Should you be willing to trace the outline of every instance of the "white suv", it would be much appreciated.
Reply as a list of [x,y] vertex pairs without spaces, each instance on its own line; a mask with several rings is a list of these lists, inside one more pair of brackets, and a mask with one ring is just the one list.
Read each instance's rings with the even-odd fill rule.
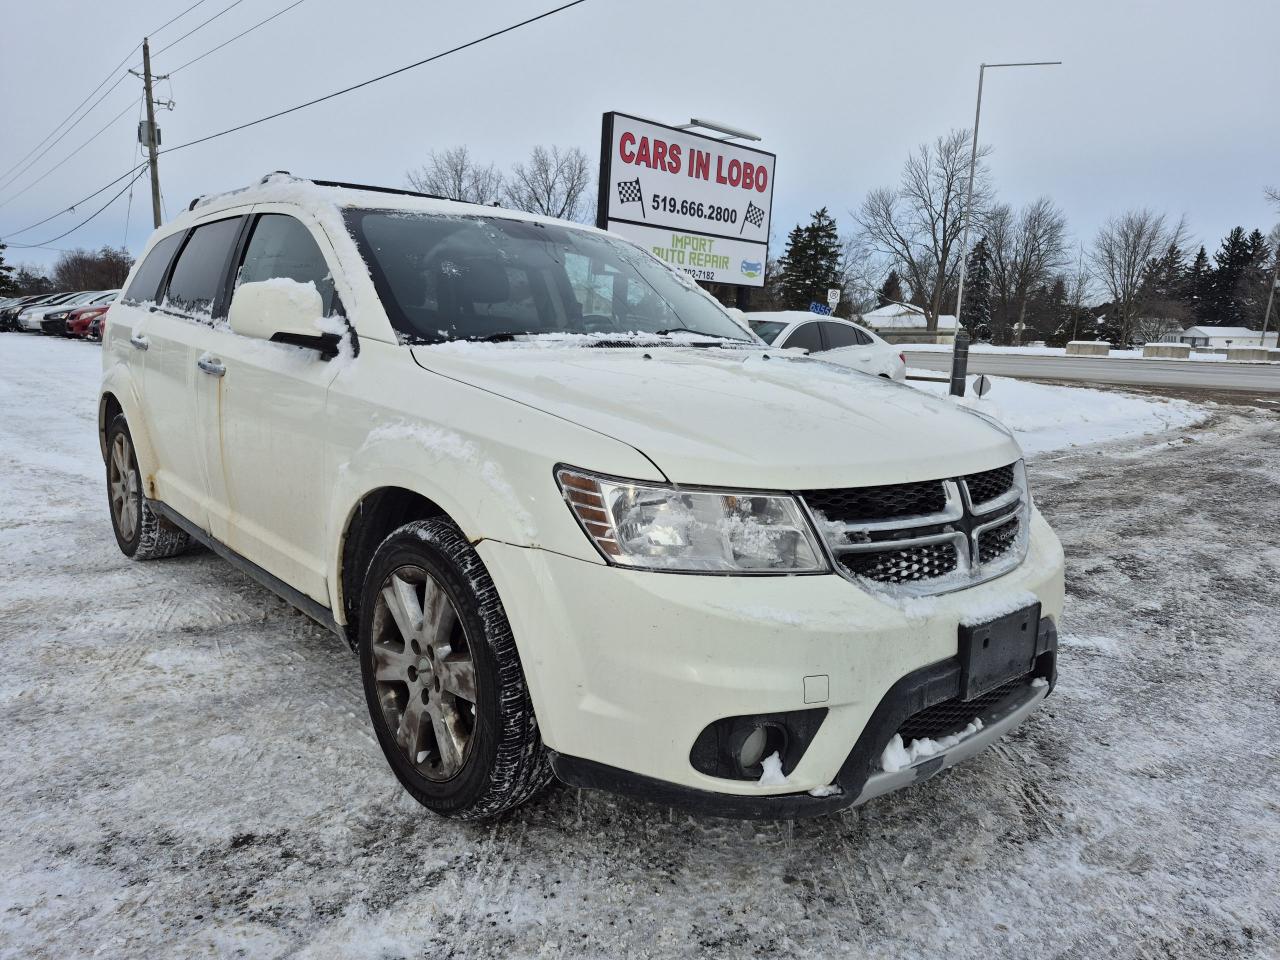
[[427,808],[456,818],[492,815],[526,800],[553,777],[734,817],[791,817],[837,810],[928,776],[979,750],[1023,720],[1052,689],[1063,589],[1062,548],[1030,500],[1018,445],[999,424],[895,382],[765,346],[732,320],[711,297],[641,249],[607,233],[541,217],[387,190],[271,175],[247,190],[201,199],[153,236],[106,325],[100,423],[112,520],[122,552],[139,560],[174,555],[196,540],[242,568],[357,648],[373,727],[395,776]]

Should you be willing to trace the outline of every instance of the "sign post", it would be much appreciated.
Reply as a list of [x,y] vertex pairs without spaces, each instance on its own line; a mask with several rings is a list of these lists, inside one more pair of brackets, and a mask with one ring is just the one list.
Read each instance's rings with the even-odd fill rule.
[[699,281],[763,287],[770,224],[775,157],[772,153],[611,111],[603,115],[597,226],[636,242],[667,263]]
[[829,308],[833,316],[841,298],[841,292],[840,288],[829,288],[827,292],[827,302]]

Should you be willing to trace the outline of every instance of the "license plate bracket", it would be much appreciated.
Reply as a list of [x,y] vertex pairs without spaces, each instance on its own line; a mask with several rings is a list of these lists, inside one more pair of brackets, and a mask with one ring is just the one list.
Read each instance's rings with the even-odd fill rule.
[[959,658],[961,666],[960,699],[968,701],[1010,680],[1025,674],[1034,667],[1041,605],[1036,603],[1006,615],[975,625],[961,625],[959,629]]

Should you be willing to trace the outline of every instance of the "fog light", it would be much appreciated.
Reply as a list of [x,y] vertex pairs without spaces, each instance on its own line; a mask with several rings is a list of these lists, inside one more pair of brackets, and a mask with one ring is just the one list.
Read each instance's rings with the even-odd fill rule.
[[763,759],[768,739],[765,726],[760,725],[755,727],[742,743],[738,755],[738,761],[741,768],[746,769],[753,767]]

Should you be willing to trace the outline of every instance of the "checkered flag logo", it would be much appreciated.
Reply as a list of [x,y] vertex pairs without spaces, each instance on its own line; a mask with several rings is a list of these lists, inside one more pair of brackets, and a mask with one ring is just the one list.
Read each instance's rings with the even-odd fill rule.
[[634,181],[619,181],[617,185],[619,201],[620,204],[633,203],[640,203],[642,218],[645,218],[643,196],[638,176]]
[[753,202],[749,201],[747,210],[744,216],[744,221],[740,231],[740,236],[748,223],[756,227],[760,227],[763,223],[765,212],[762,208],[755,206]]

